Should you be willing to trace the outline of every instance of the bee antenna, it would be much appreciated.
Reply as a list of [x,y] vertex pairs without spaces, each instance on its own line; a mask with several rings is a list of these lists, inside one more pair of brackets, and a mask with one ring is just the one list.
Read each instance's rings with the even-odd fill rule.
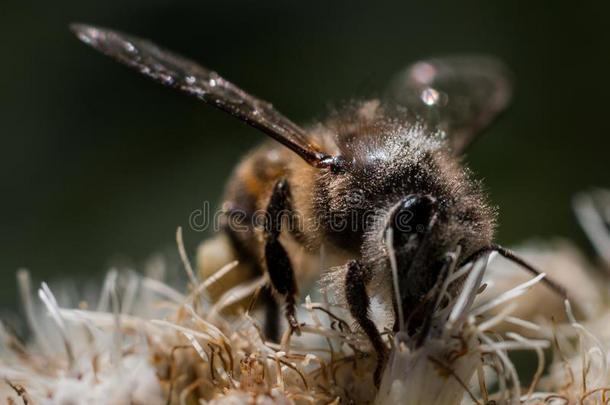
[[[476,252],[467,259],[465,263],[475,260],[483,254],[490,252],[496,252],[505,258],[513,262],[529,272],[535,275],[543,274],[543,272],[537,269],[512,251],[498,244],[493,244]],[[543,277],[542,282],[544,283],[564,299],[568,298],[567,290],[560,284],[547,277]]]

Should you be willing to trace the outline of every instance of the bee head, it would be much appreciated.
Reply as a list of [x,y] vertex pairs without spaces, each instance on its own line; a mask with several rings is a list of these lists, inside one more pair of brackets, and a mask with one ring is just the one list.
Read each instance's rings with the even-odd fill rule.
[[[431,195],[423,194],[410,194],[398,201],[390,211],[385,228],[385,241],[389,262],[396,279],[393,285],[394,289],[398,288],[398,293],[393,293],[393,303],[398,324],[399,318],[399,304],[401,314],[410,314],[413,310],[414,299],[418,296],[420,292],[427,289],[428,279],[432,279],[426,274],[422,274],[422,268],[427,267],[425,273],[430,273],[429,267],[436,261],[433,257],[435,248],[431,240],[435,235],[431,233],[437,224],[439,215],[439,209],[437,199]],[[397,324],[396,329],[401,327]]]

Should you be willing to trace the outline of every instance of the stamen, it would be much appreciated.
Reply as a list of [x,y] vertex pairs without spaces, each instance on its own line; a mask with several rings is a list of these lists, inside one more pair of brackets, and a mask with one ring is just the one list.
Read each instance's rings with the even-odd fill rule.
[[186,251],[183,240],[182,232],[182,228],[178,226],[176,234],[176,239],[180,257],[184,266],[186,272],[193,287],[193,288],[199,284],[198,280],[194,272]]

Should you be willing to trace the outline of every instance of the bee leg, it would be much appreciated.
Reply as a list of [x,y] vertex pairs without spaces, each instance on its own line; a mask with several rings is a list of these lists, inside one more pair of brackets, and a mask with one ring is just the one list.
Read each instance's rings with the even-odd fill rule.
[[266,338],[270,341],[275,342],[279,342],[280,334],[280,314],[278,310],[278,306],[276,300],[273,295],[272,288],[269,286],[265,286],[261,292],[265,313],[265,317],[264,330]]
[[287,253],[279,240],[285,215],[292,221],[292,210],[290,202],[290,193],[289,186],[286,180],[282,179],[277,182],[275,186],[266,210],[266,217],[264,231],[265,246],[264,247],[264,254],[266,266],[271,285],[275,291],[285,299],[286,306],[285,315],[292,330],[299,332],[299,325],[296,318],[296,305],[295,298],[297,294],[297,289],[294,271]]
[[374,384],[379,387],[382,372],[385,366],[387,359],[387,348],[376,326],[369,316],[370,300],[366,288],[367,279],[365,271],[357,261],[353,260],[347,263],[347,271],[345,279],[345,294],[350,313],[367,336],[377,354],[377,365],[374,374]]
[[[252,277],[260,276],[264,270],[260,264],[252,264],[258,263],[258,259],[251,255],[248,250],[243,244],[237,236],[234,230],[228,226],[223,229],[230,245],[233,256],[228,258],[222,257],[221,263],[225,263],[238,258],[240,265],[244,262],[243,268],[239,269],[241,273],[248,274]],[[264,334],[267,339],[273,342],[279,342],[280,332],[280,315],[276,299],[273,295],[273,291],[271,286],[263,286],[258,297],[262,305],[264,312]],[[200,261],[206,264],[207,269],[211,267],[209,257],[214,257],[219,255],[218,250],[224,246],[211,245],[209,248],[210,252],[205,252],[200,249],[198,256],[200,255],[205,259]],[[222,266],[218,263],[212,263],[215,270]],[[256,301],[250,303],[251,307],[255,305]]]

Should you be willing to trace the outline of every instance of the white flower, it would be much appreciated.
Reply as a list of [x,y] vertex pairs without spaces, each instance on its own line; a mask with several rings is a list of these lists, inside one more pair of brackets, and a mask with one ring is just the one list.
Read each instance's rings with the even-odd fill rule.
[[[179,247],[190,284],[184,293],[164,282],[158,263],[142,275],[131,272],[109,271],[97,298],[71,303],[57,289],[57,296],[43,283],[35,301],[28,272],[19,272],[18,279],[31,340],[24,346],[0,323],[0,376],[5,382],[0,393],[8,402],[35,404],[245,404],[368,404],[553,403],[607,403],[610,398],[610,347],[610,317],[608,276],[593,276],[589,265],[572,245],[564,242],[530,244],[518,250],[518,254],[547,271],[552,278],[566,286],[571,300],[564,302],[540,283],[543,276],[533,277],[500,259],[485,257],[464,268],[447,267],[447,275],[434,290],[432,314],[425,336],[416,341],[402,332],[386,334],[391,353],[378,391],[372,382],[376,359],[365,336],[352,327],[353,323],[339,297],[338,304],[330,304],[326,296],[306,296],[298,317],[304,324],[301,337],[285,334],[280,344],[264,341],[257,313],[235,311],[236,303],[249,299],[265,280],[261,278],[226,289],[219,288],[219,280],[225,276],[239,280],[237,263],[229,263],[204,281],[192,270],[178,234]],[[581,221],[603,260],[609,239],[610,198],[583,195],[577,202]],[[509,354],[512,350],[529,350],[538,363],[532,382],[521,381]],[[545,375],[546,349],[553,349],[552,361]],[[455,264],[460,251],[453,254]]]

